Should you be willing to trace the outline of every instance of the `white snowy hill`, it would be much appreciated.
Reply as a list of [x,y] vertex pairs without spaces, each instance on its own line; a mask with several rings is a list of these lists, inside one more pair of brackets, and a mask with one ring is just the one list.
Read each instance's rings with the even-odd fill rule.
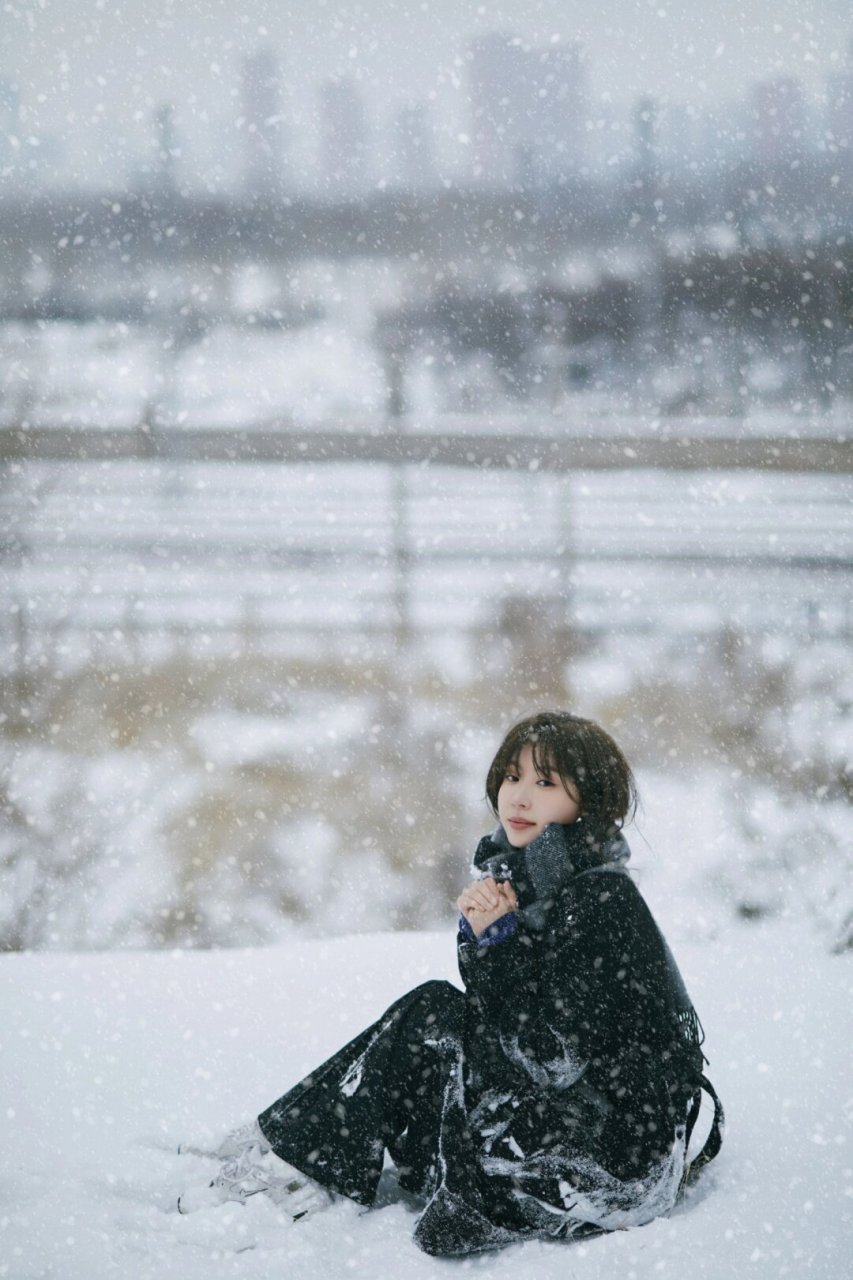
[[583,1243],[530,1243],[460,1261],[434,1259],[420,1253],[410,1238],[417,1208],[396,1197],[392,1175],[384,1175],[379,1202],[368,1212],[347,1201],[314,1218],[294,1225],[263,1197],[182,1217],[174,1208],[179,1190],[214,1168],[213,1162],[174,1153],[180,1139],[203,1139],[252,1116],[381,1012],[397,995],[431,976],[456,980],[453,928],[444,933],[375,934],[241,951],[161,953],[15,954],[0,957],[0,1043],[2,1047],[3,1168],[0,1177],[0,1276],[21,1280],[159,1280],[364,1278],[428,1277],[468,1270],[485,1277],[537,1276],[537,1280],[657,1280],[668,1276],[698,1280],[819,1276],[821,1280],[848,1278],[853,1216],[853,1166],[850,1058],[853,1024],[849,959],[831,955],[804,922],[733,924],[713,938],[671,939],[706,1030],[711,1076],[726,1105],[729,1130],[722,1154],[671,1218]]

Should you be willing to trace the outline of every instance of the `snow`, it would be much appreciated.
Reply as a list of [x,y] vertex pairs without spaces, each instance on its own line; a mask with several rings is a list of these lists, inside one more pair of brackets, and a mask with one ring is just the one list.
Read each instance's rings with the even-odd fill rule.
[[[541,236],[569,207],[525,173],[521,238],[482,219],[474,176],[485,160],[467,60],[501,15],[490,6],[340,6],[320,22],[218,4],[151,21],[151,5],[89,5],[73,36],[45,2],[7,8],[11,54],[0,68],[0,166],[11,198],[0,328],[0,427],[16,429],[159,431],[177,445],[172,460],[10,460],[0,502],[7,609],[0,616],[0,666],[15,696],[0,714],[0,931],[8,946],[49,948],[0,956],[0,1053],[6,1163],[0,1179],[0,1280],[433,1275],[448,1266],[489,1276],[846,1278],[853,1202],[850,1071],[853,850],[849,836],[851,478],[846,474],[636,469],[578,471],[561,477],[504,463],[518,436],[550,440],[660,442],[681,460],[683,439],[747,444],[849,439],[853,353],[842,295],[850,172],[840,108],[849,108],[853,55],[843,71],[847,25],[807,5],[817,24],[747,4],[725,42],[662,5],[634,43],[606,23],[581,23],[598,86],[588,98],[576,227]],[[410,1239],[416,1211],[387,1178],[372,1212],[348,1203],[294,1227],[265,1198],[180,1218],[176,1194],[214,1166],[174,1150],[249,1119],[413,985],[436,976],[456,981],[452,906],[496,725],[528,676],[568,681],[573,706],[618,729],[649,805],[632,846],[641,884],[677,955],[707,1031],[707,1053],[730,1123],[722,1154],[671,1218],[580,1245],[531,1244],[449,1265],[421,1255]],[[422,140],[411,213],[429,226],[350,256],[349,233],[384,223],[354,209],[341,244],[264,254],[262,238],[177,250],[190,215],[233,195],[238,238],[254,173],[244,141],[258,126],[292,195],[353,196],[322,168],[316,87],[346,67],[373,127],[358,180],[394,190]],[[179,461],[183,433],[204,426],[227,432],[394,432],[471,437],[471,468]],[[755,90],[787,73],[804,86],[804,134],[792,152],[790,129],[762,156]],[[528,338],[517,360],[463,339],[465,302],[503,299]],[[261,48],[281,63],[282,116],[250,121],[243,76]],[[505,133],[484,188],[512,167],[518,110],[545,119],[511,80],[486,110]],[[543,55],[567,8],[545,1],[502,17]],[[711,301],[740,261],[772,305]],[[428,230],[448,197],[470,201],[462,237]],[[640,177],[634,94],[657,97]],[[392,144],[387,115],[402,87],[416,112]],[[505,449],[479,466],[477,436],[504,436]],[[789,300],[773,271],[799,269],[813,262]],[[434,761],[435,786],[407,789],[412,768]],[[553,324],[539,329],[539,297],[554,296]],[[389,383],[399,376],[402,413],[389,419]],[[605,313],[623,296],[618,339]],[[661,305],[676,279],[690,292]]]
[[[710,944],[701,928],[686,937],[683,919],[674,947],[706,1029],[711,1077],[726,1105],[728,1128],[722,1153],[671,1217],[641,1228],[574,1245],[534,1242],[450,1264],[421,1255],[410,1238],[418,1206],[397,1196],[392,1175],[386,1172],[377,1203],[369,1212],[345,1200],[314,1218],[294,1225],[262,1197],[181,1217],[174,1207],[179,1191],[213,1171],[215,1162],[174,1152],[179,1140],[207,1140],[252,1117],[381,1013],[400,993],[431,977],[457,981],[453,927],[430,933],[371,934],[225,952],[21,953],[0,958],[0,1021],[3,1056],[5,1170],[0,1185],[0,1276],[22,1280],[105,1278],[208,1280],[210,1276],[312,1280],[320,1276],[433,1276],[447,1266],[489,1277],[517,1276],[520,1267],[540,1280],[685,1276],[700,1280],[811,1275],[836,1280],[846,1276],[853,1203],[849,1053],[853,1024],[849,959],[829,956],[804,921],[729,924]],[[648,895],[662,921],[670,914],[662,896]]]
[[[133,428],[151,411],[163,427],[211,426],[252,429],[272,422],[306,428],[376,429],[385,411],[388,385],[373,327],[383,309],[421,305],[429,295],[423,281],[412,279],[408,264],[390,260],[344,262],[307,258],[297,274],[286,281],[269,266],[261,272],[285,309],[281,326],[269,328],[240,310],[239,278],[226,320],[217,322],[200,311],[184,318],[166,310],[150,323],[46,320],[36,327],[13,321],[0,322],[0,424],[15,425],[23,418],[43,426]],[[428,331],[405,359],[405,396],[409,420],[421,430],[474,433],[507,425],[533,435],[671,437],[682,433],[684,425],[663,410],[680,392],[696,391],[698,403],[690,413],[691,436],[847,436],[850,396],[840,392],[829,409],[804,411],[805,373],[795,357],[771,348],[734,354],[724,334],[693,332],[671,365],[656,359],[646,370],[614,360],[602,335],[575,349],[558,345],[549,356],[562,369],[574,352],[596,367],[592,386],[571,388],[556,371],[559,393],[547,380],[532,384],[522,399],[510,392],[489,351],[455,352],[450,363]],[[629,252],[604,248],[579,255],[552,283],[589,284],[604,271],[633,276],[639,268]],[[719,399],[737,361],[743,361],[747,391],[734,419]],[[187,280],[170,281],[177,307],[190,285]],[[92,285],[87,282],[84,297],[92,301]]]

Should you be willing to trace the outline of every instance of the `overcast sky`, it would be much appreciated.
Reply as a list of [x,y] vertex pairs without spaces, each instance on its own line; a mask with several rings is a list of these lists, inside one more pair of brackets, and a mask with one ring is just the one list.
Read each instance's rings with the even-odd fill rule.
[[30,131],[63,135],[82,172],[106,137],[120,129],[129,153],[147,145],[153,109],[169,100],[189,147],[215,154],[217,133],[239,112],[239,64],[246,53],[270,44],[280,55],[293,148],[307,150],[314,121],[316,83],[342,70],[359,77],[373,110],[387,114],[402,100],[432,96],[436,116],[450,135],[465,128],[465,71],[460,62],[469,38],[479,31],[502,29],[543,45],[556,38],[580,40],[587,56],[593,99],[609,94],[620,104],[648,91],[677,102],[703,103],[742,95],[754,80],[782,73],[800,76],[810,93],[818,94],[828,74],[844,65],[853,29],[851,0],[547,0],[505,0],[497,5],[464,0],[366,0],[356,4],[331,0],[31,0],[9,0],[3,10],[0,76],[18,83]]

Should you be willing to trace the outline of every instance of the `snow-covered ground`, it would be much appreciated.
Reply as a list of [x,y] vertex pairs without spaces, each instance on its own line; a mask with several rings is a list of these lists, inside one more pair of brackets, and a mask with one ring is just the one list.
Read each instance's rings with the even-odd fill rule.
[[[197,289],[185,274],[149,271],[144,283],[150,293],[159,294],[166,310],[146,323],[52,320],[35,325],[0,320],[0,425],[32,422],[59,427],[133,427],[151,413],[170,429],[196,425],[249,428],[274,422],[308,428],[344,423],[359,431],[365,418],[374,428],[385,412],[388,398],[387,372],[376,334],[377,318],[429,301],[432,284],[398,259],[309,259],[287,277],[258,265],[259,293],[236,288],[223,320],[198,311]],[[529,434],[558,432],[570,436],[627,434],[667,436],[678,416],[677,404],[688,405],[691,435],[847,435],[850,415],[851,348],[844,345],[836,357],[832,405],[817,405],[803,354],[784,340],[752,343],[739,328],[721,335],[719,324],[706,323],[683,337],[678,354],[652,357],[640,343],[631,357],[619,356],[602,336],[574,347],[532,341],[510,384],[493,353],[483,348],[447,350],[438,332],[428,332],[404,355],[403,390],[407,410],[419,430],[478,430],[478,415],[488,414],[495,429],[503,416]],[[287,315],[291,322],[280,328],[258,323],[253,309]],[[498,298],[507,291],[499,270],[486,266],[486,280]],[[536,273],[520,272],[518,288],[535,289],[541,282]],[[567,376],[571,364],[587,369],[589,375],[579,386]],[[90,301],[94,285],[91,277],[80,284]]]
[[[5,1160],[0,1185],[0,1276],[23,1280],[264,1278],[435,1276],[451,1269],[492,1277],[515,1277],[646,1280],[669,1276],[711,1280],[739,1277],[843,1280],[848,1276],[853,1200],[849,1050],[853,1035],[850,955],[833,957],[801,917],[755,923],[733,922],[695,892],[695,882],[670,849],[665,860],[635,838],[642,887],[670,938],[706,1029],[709,1072],[727,1107],[728,1133],[721,1155],[671,1217],[636,1230],[573,1245],[535,1242],[462,1261],[435,1260],[419,1252],[410,1237],[418,1207],[397,1197],[392,1173],[385,1174],[378,1203],[368,1212],[346,1201],[312,1220],[293,1225],[263,1197],[182,1217],[174,1207],[182,1187],[210,1175],[214,1162],[174,1153],[180,1139],[204,1139],[252,1116],[374,1018],[400,993],[433,976],[457,982],[452,911],[445,932],[364,935],[223,952],[25,953],[0,957],[0,1006]],[[651,815],[651,847],[669,843],[665,833],[690,812],[690,795],[676,813]]]

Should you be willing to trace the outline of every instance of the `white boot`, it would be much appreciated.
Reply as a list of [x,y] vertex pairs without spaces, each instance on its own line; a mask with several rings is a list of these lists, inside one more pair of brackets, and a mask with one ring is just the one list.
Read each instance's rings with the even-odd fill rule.
[[210,1145],[206,1146],[187,1141],[180,1143],[177,1149],[179,1154],[185,1154],[215,1158],[226,1160],[240,1155],[244,1149],[256,1145],[260,1147],[262,1154],[272,1150],[256,1119],[228,1133],[218,1146]]
[[231,1201],[243,1203],[256,1194],[265,1194],[276,1204],[282,1207],[295,1219],[304,1217],[326,1208],[333,1203],[334,1195],[303,1173],[279,1158],[270,1150],[262,1151],[259,1144],[244,1147],[239,1154],[226,1161],[218,1174],[209,1184],[192,1188],[178,1197],[178,1211],[183,1214]]

